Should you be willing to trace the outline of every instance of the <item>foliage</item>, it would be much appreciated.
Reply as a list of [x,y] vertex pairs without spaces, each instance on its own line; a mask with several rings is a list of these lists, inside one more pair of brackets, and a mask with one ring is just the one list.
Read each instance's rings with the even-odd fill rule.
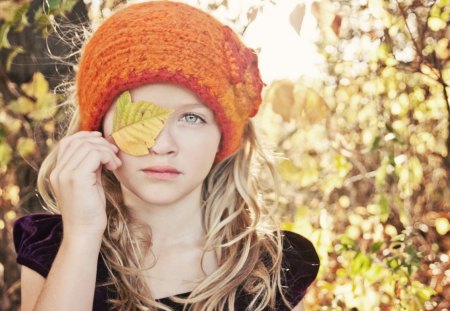
[[[450,145],[450,83],[449,38],[450,2],[446,0],[434,1],[406,0],[353,1],[313,2],[311,8],[319,27],[317,46],[324,60],[322,75],[316,78],[302,77],[295,81],[285,80],[275,81],[265,88],[264,103],[255,121],[268,143],[281,156],[278,160],[282,193],[279,215],[284,219],[283,228],[299,232],[312,240],[321,258],[321,270],[317,281],[305,299],[309,310],[425,310],[450,308],[449,283],[450,158],[448,152]],[[15,58],[29,52],[11,40],[11,36],[31,28],[36,30],[36,37],[48,37],[53,28],[49,23],[59,16],[66,14],[82,1],[69,0],[17,1],[0,1],[0,50],[3,54],[0,70],[0,203],[0,263],[2,310],[15,310],[19,302],[19,276],[12,245],[12,223],[19,215],[41,209],[34,191],[37,167],[53,144],[55,129],[64,117],[64,109],[57,107],[62,98],[52,92],[47,77],[38,71],[23,84],[13,81]],[[230,1],[197,1],[201,7],[226,16],[242,32],[271,1],[254,2],[231,15]],[[121,1],[106,0],[87,5],[89,17],[95,21]],[[290,21],[298,34],[301,23]],[[295,15],[301,15],[297,5]]]
[[325,61],[322,76],[315,79],[301,78],[297,81],[276,81],[265,92],[266,105],[261,121],[271,142],[285,158],[279,160],[279,169],[284,181],[286,211],[288,216],[285,227],[309,236],[318,248],[323,263],[314,293],[307,297],[312,309],[403,310],[441,309],[448,308],[448,283],[449,240],[448,233],[449,205],[450,88],[449,69],[450,2],[392,1],[370,0],[366,1],[313,2],[312,9],[321,31],[317,44]]
[[15,70],[14,61],[19,54],[29,54],[21,45],[14,43],[11,39],[32,29],[36,32],[36,36],[48,37],[51,28],[48,22],[54,19],[55,15],[61,15],[72,8],[76,1],[63,0],[59,1],[52,0],[40,5],[35,1],[1,1],[0,6],[0,48],[2,63],[0,70],[0,204],[0,228],[1,232],[0,245],[0,282],[1,310],[16,310],[19,303],[19,296],[20,288],[18,267],[15,263],[15,253],[12,246],[12,225],[15,219],[22,214],[42,209],[38,199],[35,194],[36,177],[39,166],[53,144],[53,137],[57,123],[64,115],[63,110],[56,107],[61,97],[52,91],[46,78],[41,72],[35,72],[26,83],[18,84],[11,79]]

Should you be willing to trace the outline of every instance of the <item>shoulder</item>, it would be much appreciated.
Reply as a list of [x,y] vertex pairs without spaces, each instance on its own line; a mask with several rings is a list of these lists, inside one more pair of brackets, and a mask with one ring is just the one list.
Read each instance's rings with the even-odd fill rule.
[[309,266],[313,267],[318,268],[320,264],[319,258],[315,249],[314,245],[306,238],[299,234],[289,231],[281,231],[283,238],[283,255],[286,260],[291,261],[297,262],[299,261]]
[[32,214],[21,217],[15,221],[13,229],[14,244],[17,255],[17,262],[37,272],[44,277],[47,277],[48,273],[60,246],[62,238],[62,219],[60,215],[42,214]]
[[284,284],[286,287],[286,298],[294,305],[301,301],[306,293],[307,289],[316,278],[320,265],[320,260],[313,244],[306,238],[296,233],[288,231],[282,231],[283,239],[283,246],[282,273]]

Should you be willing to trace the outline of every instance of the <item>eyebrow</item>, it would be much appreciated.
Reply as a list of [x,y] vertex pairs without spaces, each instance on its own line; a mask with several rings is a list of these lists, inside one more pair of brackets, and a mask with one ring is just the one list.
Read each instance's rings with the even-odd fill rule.
[[183,104],[183,106],[179,107],[179,109],[186,108],[203,108],[207,109],[208,108],[204,105],[200,103],[185,103],[187,104]]

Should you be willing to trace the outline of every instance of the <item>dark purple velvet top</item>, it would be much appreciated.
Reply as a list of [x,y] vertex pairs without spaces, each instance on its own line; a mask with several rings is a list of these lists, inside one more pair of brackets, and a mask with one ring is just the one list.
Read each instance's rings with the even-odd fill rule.
[[[34,214],[17,219],[14,226],[14,242],[17,254],[17,262],[37,272],[44,277],[47,276],[57,253],[62,239],[62,220],[60,215]],[[285,272],[282,283],[285,289],[286,298],[295,306],[304,296],[308,287],[316,278],[319,267],[319,259],[313,245],[305,238],[295,233],[283,231],[284,241],[282,266]],[[93,311],[102,311],[111,309],[107,302],[108,296],[114,296],[114,290],[103,286],[97,285],[94,296]],[[97,283],[101,284],[109,277],[103,259],[99,256],[97,271]],[[244,311],[251,299],[243,295],[238,295],[235,309]],[[168,297],[157,300],[177,310],[182,310],[181,305],[175,303]],[[276,310],[280,311],[289,310],[278,294]],[[176,295],[182,297],[187,297],[189,293]]]

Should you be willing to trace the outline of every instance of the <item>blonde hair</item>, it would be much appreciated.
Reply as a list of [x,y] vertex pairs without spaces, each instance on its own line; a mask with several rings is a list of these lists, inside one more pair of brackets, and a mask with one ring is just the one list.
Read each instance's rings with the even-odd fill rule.
[[[276,207],[277,200],[270,202],[264,199],[263,193],[268,189],[279,193],[276,186],[277,174],[272,160],[258,141],[253,125],[250,120],[246,125],[240,148],[229,157],[214,165],[203,183],[202,194],[204,213],[204,226],[206,230],[206,240],[203,256],[208,251],[214,251],[219,265],[218,269],[206,277],[190,294],[187,298],[173,297],[173,301],[185,304],[184,310],[204,311],[211,310],[234,310],[235,302],[239,296],[251,297],[247,310],[275,309],[277,292],[287,306],[292,307],[284,296],[282,288],[282,237],[277,221],[272,214]],[[172,310],[171,308],[153,299],[141,273],[150,268],[143,263],[144,255],[151,250],[151,228],[133,220],[124,206],[120,185],[112,172],[102,169],[102,178],[106,199],[107,227],[103,237],[101,251],[109,276],[109,281],[102,285],[114,287],[115,295],[109,301],[116,310]],[[37,188],[49,211],[53,213],[60,213],[49,180],[49,176],[56,164],[58,144],[43,161],[38,175]],[[62,104],[68,107],[68,123],[60,130],[65,137],[80,131],[80,115],[77,107],[75,86],[72,82],[68,88],[66,102]],[[272,180],[269,185],[263,183],[268,180]]]

